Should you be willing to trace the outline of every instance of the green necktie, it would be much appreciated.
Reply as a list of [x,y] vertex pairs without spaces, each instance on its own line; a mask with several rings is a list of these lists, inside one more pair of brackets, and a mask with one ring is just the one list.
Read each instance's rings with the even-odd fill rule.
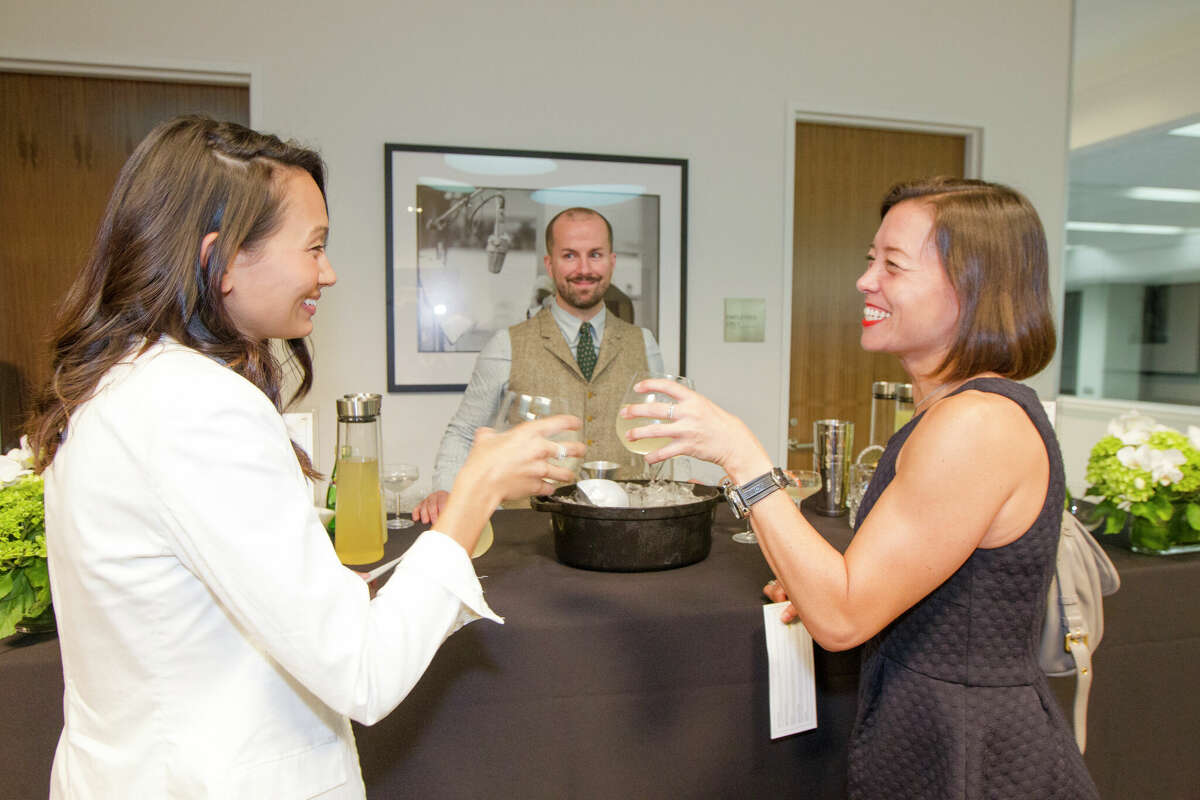
[[587,322],[583,322],[580,327],[576,355],[578,365],[585,379],[590,381],[597,361],[597,357],[592,335],[592,326]]

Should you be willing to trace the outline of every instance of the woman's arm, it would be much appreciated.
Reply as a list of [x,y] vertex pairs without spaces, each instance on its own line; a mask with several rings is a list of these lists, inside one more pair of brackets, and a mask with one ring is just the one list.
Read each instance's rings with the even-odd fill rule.
[[[492,504],[481,517],[468,510],[443,533],[432,531],[422,534],[373,601],[360,577],[339,563],[312,506],[311,493],[298,466],[280,416],[257,388],[197,355],[189,361],[161,360],[152,390],[138,396],[144,406],[135,414],[151,426],[143,459],[167,548],[200,583],[247,638],[332,709],[369,724],[390,712],[411,689],[444,639],[464,623],[483,616],[498,620],[485,603],[468,554]],[[516,448],[491,447],[472,469],[489,485],[477,486],[476,500],[485,504],[505,491],[504,476],[524,487],[548,471],[544,456],[558,447],[524,431]]]
[[[905,444],[897,464],[896,477],[880,497],[843,556],[809,525],[783,491],[774,493],[753,507],[750,519],[767,560],[814,639],[828,650],[848,649],[868,639],[952,575],[977,546],[996,546],[1019,536],[1035,520],[1045,496],[1048,474],[1046,451],[1034,427],[1019,406],[1000,396],[966,391],[933,406]],[[771,468],[764,450],[741,422],[698,395],[683,396],[672,425],[655,426],[652,436],[675,435],[676,442],[649,456],[652,461],[683,452],[720,463],[735,481],[742,484]],[[646,405],[649,417],[663,412]]]

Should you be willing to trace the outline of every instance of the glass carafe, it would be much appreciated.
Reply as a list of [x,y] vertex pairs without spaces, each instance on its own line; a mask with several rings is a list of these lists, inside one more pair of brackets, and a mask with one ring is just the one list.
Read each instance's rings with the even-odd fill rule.
[[912,384],[903,383],[896,386],[896,396],[894,418],[894,427],[897,432],[912,419],[914,412],[913,393]]
[[381,450],[380,408],[381,395],[373,393],[346,394],[336,401],[338,418],[336,474],[336,522],[334,544],[339,560],[345,564],[365,564],[380,560],[383,556],[384,530],[384,513],[380,483],[379,457]]
[[895,429],[894,423],[896,388],[896,384],[888,381],[875,381],[872,385],[872,398],[870,422],[868,446],[874,445],[885,446]]

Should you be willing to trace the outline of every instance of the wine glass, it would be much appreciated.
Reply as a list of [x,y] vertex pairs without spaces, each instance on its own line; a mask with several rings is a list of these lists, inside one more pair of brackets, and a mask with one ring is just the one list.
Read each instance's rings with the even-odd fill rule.
[[[694,389],[694,383],[686,377],[653,371],[638,371],[634,376],[624,394],[616,418],[616,430],[618,439],[625,448],[633,453],[644,456],[665,446],[671,442],[670,437],[650,437],[629,441],[624,434],[635,428],[672,422],[670,418],[623,418],[619,410],[635,404],[656,403],[673,405],[677,402],[673,397],[662,392],[639,392],[634,389],[642,381],[654,378],[670,380],[690,389]],[[652,482],[658,482],[665,461],[650,466]]]
[[[787,485],[784,490],[799,509],[803,500],[818,491],[821,487],[821,479],[819,473],[813,470],[790,470],[786,472],[795,485]],[[732,538],[735,542],[751,544],[757,543],[757,538],[754,532],[748,525],[746,530],[734,534]]]
[[[552,416],[571,413],[566,400],[558,397],[520,393],[506,390],[491,426],[498,431],[504,431],[521,423]],[[551,464],[564,468],[574,473],[578,472],[582,457],[568,456],[562,459],[554,458],[547,459]],[[581,441],[581,432],[577,430],[565,430],[546,437],[551,441],[560,442]]]
[[395,516],[388,519],[387,524],[388,529],[401,529],[413,526],[414,522],[405,516],[401,510],[401,492],[415,482],[419,476],[419,470],[416,465],[404,463],[385,464],[381,477],[384,490],[395,496]]

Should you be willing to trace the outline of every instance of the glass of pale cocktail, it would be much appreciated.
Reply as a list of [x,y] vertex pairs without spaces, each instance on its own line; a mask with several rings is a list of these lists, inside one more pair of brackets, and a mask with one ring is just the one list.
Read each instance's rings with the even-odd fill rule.
[[[631,405],[652,403],[674,405],[677,401],[668,394],[661,392],[638,392],[635,387],[643,381],[651,379],[664,379],[673,381],[690,389],[694,389],[693,382],[688,378],[663,372],[641,371],[635,374],[624,394],[620,405],[621,409]],[[670,418],[623,418],[618,410],[616,421],[616,430],[618,438],[625,448],[636,454],[645,455],[655,451],[670,443],[670,437],[647,437],[631,441],[626,438],[626,433],[635,428],[665,424],[670,422]],[[664,461],[653,467],[652,478],[657,480]]]

